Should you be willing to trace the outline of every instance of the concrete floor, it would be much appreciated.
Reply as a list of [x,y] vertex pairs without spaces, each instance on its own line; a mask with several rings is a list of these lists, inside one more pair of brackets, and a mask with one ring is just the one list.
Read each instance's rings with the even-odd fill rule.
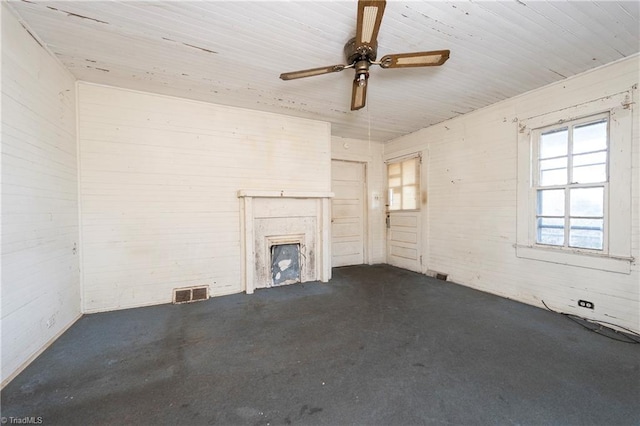
[[85,316],[2,391],[2,417],[42,416],[44,424],[230,424],[253,425],[299,424],[362,425],[464,424],[568,424],[583,425],[640,424],[640,345],[620,343],[591,332],[557,314],[389,266],[363,266],[334,269],[330,284],[307,283],[218,298],[189,305],[166,305]]

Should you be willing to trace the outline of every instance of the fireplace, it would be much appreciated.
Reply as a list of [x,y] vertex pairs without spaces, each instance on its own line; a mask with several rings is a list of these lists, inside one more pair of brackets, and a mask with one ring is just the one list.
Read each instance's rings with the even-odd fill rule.
[[300,243],[294,244],[277,244],[271,246],[271,282],[272,286],[292,284],[300,282],[301,278],[301,268]]
[[256,289],[318,280],[326,283],[330,278],[330,214],[329,201],[333,193],[270,191],[239,191],[241,221],[242,247],[243,285],[247,294],[251,294]]

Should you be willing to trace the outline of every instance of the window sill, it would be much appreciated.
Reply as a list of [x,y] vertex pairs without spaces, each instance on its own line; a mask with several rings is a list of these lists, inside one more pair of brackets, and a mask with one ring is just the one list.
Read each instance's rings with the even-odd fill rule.
[[630,274],[633,258],[603,255],[594,253],[589,253],[573,251],[562,249],[551,248],[535,246],[515,245],[517,258],[522,258],[578,267],[619,273],[626,274]]

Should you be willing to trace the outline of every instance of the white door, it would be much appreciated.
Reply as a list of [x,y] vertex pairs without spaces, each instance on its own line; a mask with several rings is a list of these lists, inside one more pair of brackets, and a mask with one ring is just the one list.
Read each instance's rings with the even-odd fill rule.
[[421,248],[421,218],[420,209],[423,205],[421,186],[421,157],[418,155],[387,164],[388,205],[387,220],[387,264],[422,273]]
[[335,194],[332,200],[332,267],[364,264],[365,216],[365,168],[363,163],[332,160],[332,190]]

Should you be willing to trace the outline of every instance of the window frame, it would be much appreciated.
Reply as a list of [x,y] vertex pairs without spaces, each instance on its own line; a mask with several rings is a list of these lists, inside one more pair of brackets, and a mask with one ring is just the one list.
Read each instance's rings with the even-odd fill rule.
[[[535,235],[533,242],[536,246],[545,248],[549,247],[569,249],[581,252],[608,254],[609,190],[610,146],[610,131],[611,117],[608,111],[570,120],[565,120],[559,123],[537,128],[531,130],[532,158],[531,158],[533,197],[533,207],[536,220],[531,221],[533,235]],[[589,188],[603,188],[603,249],[598,249],[570,246],[570,223],[571,219],[570,198],[569,194],[572,189]],[[587,124],[604,120],[607,124],[607,131],[605,174],[607,179],[601,182],[581,183],[571,182],[574,156],[588,153],[575,154],[571,132],[574,128]],[[564,129],[569,130],[567,152],[567,183],[554,185],[540,185],[540,162],[548,159],[540,159],[540,145],[541,135],[550,131]],[[564,196],[564,245],[547,244],[538,242],[538,228],[537,219],[543,216],[550,216],[538,214],[538,193],[542,190],[564,190]]]
[[[421,184],[422,162],[422,157],[421,153],[414,153],[404,156],[395,158],[385,161],[386,169],[385,173],[386,179],[387,205],[387,212],[415,212],[420,211],[421,203]],[[394,164],[400,164],[401,166],[400,179],[402,180],[403,173],[401,164],[410,160],[416,160],[416,169],[415,183],[406,185],[416,186],[416,208],[410,209],[401,208],[399,209],[391,209],[392,203],[391,188],[389,184],[389,167]],[[405,186],[402,182],[400,186],[395,186],[392,188],[399,188],[403,189]]]
[[[632,90],[620,93],[559,110],[520,120],[518,128],[518,153],[516,257],[607,271],[630,274],[632,261],[631,252],[631,225],[632,129],[633,113]],[[607,165],[608,179],[604,208],[604,239],[603,250],[588,249],[538,244],[536,237],[536,212],[537,182],[539,170],[536,135],[542,130],[560,126],[565,123],[594,117],[600,114],[609,114],[609,136]],[[600,186],[596,184],[587,184],[591,186]]]

